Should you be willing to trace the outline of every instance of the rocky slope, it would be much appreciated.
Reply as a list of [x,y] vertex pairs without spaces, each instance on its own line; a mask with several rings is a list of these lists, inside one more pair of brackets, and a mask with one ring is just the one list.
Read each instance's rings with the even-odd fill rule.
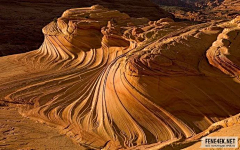
[[[240,93],[239,77],[240,73],[240,60],[239,46],[240,33],[240,17],[230,21],[216,21],[195,25],[182,22],[175,22],[169,18],[164,18],[157,21],[150,21],[145,18],[132,18],[128,15],[115,10],[111,10],[99,5],[90,7],[70,9],[64,12],[61,17],[51,22],[42,29],[45,38],[43,43],[39,49],[31,52],[15,55],[0,58],[0,99],[4,102],[17,103],[19,110],[22,115],[55,127],[84,148],[101,149],[176,149],[183,148],[197,141],[202,137],[221,128],[235,124],[239,124],[240,105],[239,101]],[[229,117],[228,121],[221,121]]]
[[166,1],[162,0],[151,0],[154,2],[160,5],[175,6],[189,7],[194,8],[202,8],[209,7],[207,8],[219,6],[224,0],[170,0]]
[[181,1],[175,0],[163,2],[160,0],[151,0],[154,2],[159,5],[161,5],[161,7],[174,14],[176,18],[184,19],[192,21],[205,22],[207,22],[213,20],[230,20],[234,18],[240,14],[240,10],[239,7],[240,1],[238,0],[202,0],[186,1],[188,0]]
[[90,6],[96,4],[100,4],[109,8],[116,9],[126,13],[133,17],[146,17],[152,20],[157,20],[163,17],[172,17],[172,15],[166,12],[161,9],[156,5],[147,0],[134,0],[130,1],[124,0],[116,0],[112,1],[104,0],[83,0],[85,1],[77,0],[70,0],[66,1],[60,0],[57,1],[53,0],[15,0],[11,1],[5,0],[1,0],[0,5],[0,28],[1,32],[0,41],[0,56],[2,56],[24,52],[36,49],[40,46],[43,41],[43,36],[41,30],[45,25],[61,15],[61,13],[67,9],[71,8],[82,7]]
[[214,10],[218,11],[222,14],[220,15],[223,15],[228,18],[232,18],[237,16],[240,15],[240,1],[238,0],[224,0],[221,4],[214,8]]

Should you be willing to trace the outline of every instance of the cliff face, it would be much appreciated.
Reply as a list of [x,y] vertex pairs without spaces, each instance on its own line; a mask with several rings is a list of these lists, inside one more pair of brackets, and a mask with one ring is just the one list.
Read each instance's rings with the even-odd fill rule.
[[34,1],[30,0],[15,0],[13,1],[1,0],[0,7],[0,21],[1,25],[0,28],[1,32],[0,41],[0,56],[24,52],[36,49],[40,46],[43,40],[43,35],[41,34],[41,30],[45,25],[61,15],[61,13],[67,9],[71,8],[82,7],[90,6],[96,4],[100,4],[107,7],[112,9],[116,9],[126,13],[133,17],[146,17],[152,20],[157,20],[163,17],[172,17],[172,15],[162,10],[158,6],[147,0],[135,0],[131,1],[115,0],[107,1],[109,0],[83,0],[85,1],[73,0],[64,1],[62,0],[58,1],[50,0],[38,0]]
[[[22,115],[57,127],[61,133],[66,134],[78,144],[86,148],[101,149],[159,149],[174,145],[177,150],[187,142],[193,142],[213,131],[226,126],[226,121],[221,121],[227,118],[240,113],[239,93],[240,57],[239,49],[240,29],[239,18],[229,21],[215,21],[196,25],[180,22],[175,22],[169,18],[163,18],[157,21],[150,21],[145,18],[131,18],[128,14],[105,8],[99,4],[91,7],[70,9],[65,11],[62,16],[46,25],[42,30],[45,38],[41,47],[37,50],[22,54],[9,56],[0,58],[0,99],[4,102],[17,103]],[[233,123],[240,123],[235,117]],[[227,121],[227,126],[232,125]]]

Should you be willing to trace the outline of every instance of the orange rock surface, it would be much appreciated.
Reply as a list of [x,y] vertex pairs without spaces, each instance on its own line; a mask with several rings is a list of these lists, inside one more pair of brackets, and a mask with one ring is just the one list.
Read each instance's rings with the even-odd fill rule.
[[[194,141],[216,129],[216,124],[226,127],[221,124],[222,120],[240,113],[239,59],[240,17],[228,22],[218,21],[195,25],[174,21],[168,18],[161,19],[157,21],[150,21],[145,18],[132,18],[128,15],[115,10],[110,10],[99,5],[95,5],[91,7],[70,9],[64,12],[61,17],[53,21],[42,29],[45,39],[41,47],[37,50],[26,53],[3,57],[0,58],[0,99],[7,102],[16,103],[22,115],[58,128],[61,133],[67,135],[78,144],[86,148],[99,149],[163,149],[175,143]],[[238,124],[238,120],[233,123]]]
[[111,9],[115,9],[125,13],[132,17],[145,17],[151,20],[157,20],[161,18],[168,17],[173,17],[173,15],[165,11],[154,4],[148,0],[89,0],[33,0],[1,0],[0,7],[0,28],[1,32],[0,41],[0,56],[4,56],[8,55],[26,52],[37,49],[42,43],[44,38],[41,30],[45,25],[52,21],[61,16],[62,12],[68,9],[72,8],[89,7],[93,5],[99,4],[103,6]]

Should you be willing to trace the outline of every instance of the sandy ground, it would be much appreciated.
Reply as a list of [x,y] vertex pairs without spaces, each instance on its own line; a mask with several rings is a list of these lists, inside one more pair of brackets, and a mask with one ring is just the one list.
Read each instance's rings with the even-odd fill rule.
[[44,124],[38,123],[29,119],[22,117],[14,107],[4,106],[0,106],[0,149],[3,150],[76,150],[83,149],[83,148],[73,143],[68,137],[64,135],[60,135],[57,130]]

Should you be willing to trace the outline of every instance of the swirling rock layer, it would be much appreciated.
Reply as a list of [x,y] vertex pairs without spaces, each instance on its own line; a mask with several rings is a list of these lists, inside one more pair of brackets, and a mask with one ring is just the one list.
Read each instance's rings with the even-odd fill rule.
[[161,18],[169,16],[169,17],[173,16],[157,6],[157,5],[153,3],[148,0],[103,0],[67,0],[69,1],[61,0],[11,0],[12,1],[5,0],[1,0],[0,7],[0,28],[1,32],[0,43],[0,56],[3,56],[31,51],[39,48],[44,38],[41,32],[42,27],[61,15],[63,11],[72,8],[84,7],[88,7],[94,5],[99,4],[112,9],[116,9],[122,12],[128,13],[132,17],[146,17],[152,20],[157,20]]
[[103,148],[117,149],[145,147],[151,149],[158,149],[180,140],[193,138],[207,129],[213,124],[240,112],[239,93],[240,88],[239,83],[239,47],[240,17],[228,22],[219,21],[191,26],[185,23],[178,23],[168,18],[150,22],[145,18],[131,18],[127,14],[114,10],[110,10],[98,5],[90,7],[70,9],[64,12],[61,17],[44,27],[43,31],[45,39],[41,47],[37,50],[27,53],[4,57],[0,59],[1,78],[0,93],[0,99],[21,104],[21,111],[22,115],[53,125],[59,128],[61,132],[69,136],[82,147],[98,149]]

